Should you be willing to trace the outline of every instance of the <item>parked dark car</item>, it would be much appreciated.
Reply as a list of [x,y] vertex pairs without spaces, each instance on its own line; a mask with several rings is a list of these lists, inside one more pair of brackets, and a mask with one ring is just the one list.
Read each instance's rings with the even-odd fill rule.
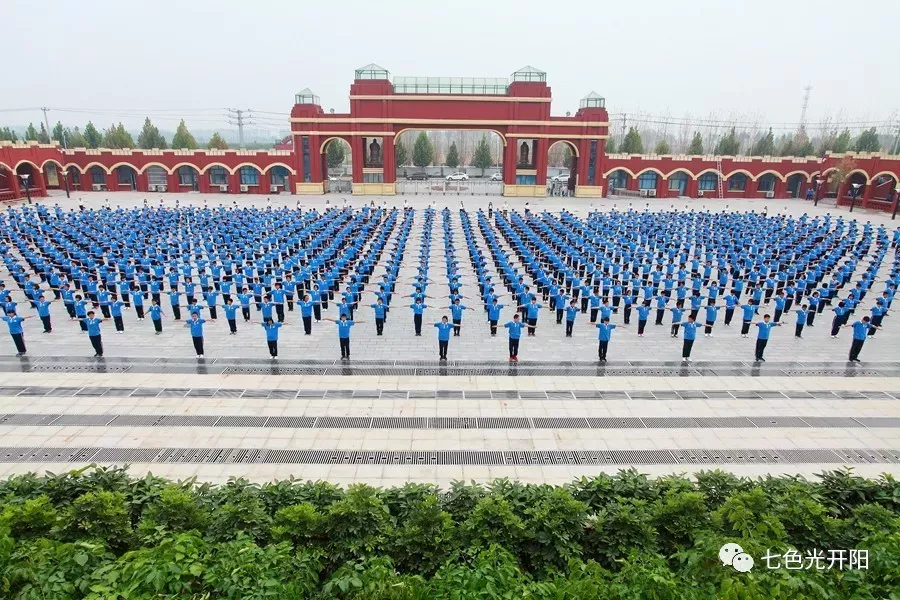
[[428,176],[426,172],[414,172],[407,176],[407,180],[427,180]]

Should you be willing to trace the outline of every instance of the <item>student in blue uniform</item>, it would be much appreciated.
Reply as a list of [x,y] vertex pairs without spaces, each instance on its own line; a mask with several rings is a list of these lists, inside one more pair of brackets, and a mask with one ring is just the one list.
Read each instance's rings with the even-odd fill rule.
[[170,304],[173,314],[173,319],[177,321],[181,320],[180,293],[175,289],[171,289],[168,293]]
[[94,311],[88,311],[84,322],[87,327],[87,331],[89,339],[95,352],[95,357],[102,358],[104,353],[102,343],[100,325],[105,319],[96,317]]
[[124,306],[124,301],[117,299],[110,303],[111,316],[113,320],[116,332],[116,334],[120,334],[124,332],[124,328],[123,315],[122,311]]
[[878,298],[875,305],[870,309],[872,314],[870,322],[871,326],[869,329],[868,336],[874,336],[876,331],[880,328],[884,317],[887,315],[887,310],[882,300]]
[[450,331],[454,329],[454,325],[448,322],[447,316],[443,316],[440,322],[434,323],[434,327],[438,329],[439,360],[447,360],[447,354],[450,335]]
[[163,313],[158,299],[155,298],[151,300],[151,305],[148,311],[155,330],[155,335],[160,335],[162,332],[162,319]]
[[566,316],[566,337],[572,337],[575,320],[579,311],[576,305],[576,301],[574,299],[570,301],[569,306],[565,308]]
[[261,325],[265,331],[268,348],[270,355],[273,360],[277,360],[278,354],[278,340],[279,330],[284,324],[280,322],[277,322],[270,318],[265,320]]
[[672,312],[671,337],[677,338],[679,334],[679,330],[684,313],[683,305],[681,302],[677,302],[676,307],[668,309]]
[[543,308],[542,304],[537,303],[536,297],[532,295],[530,301],[527,305],[520,305],[519,308],[526,312],[528,329],[527,336],[534,336],[539,314],[539,310]]
[[524,324],[520,321],[518,312],[513,315],[513,320],[504,324],[504,327],[509,331],[509,360],[513,362],[518,362],[518,353],[521,334]]
[[339,320],[328,318],[322,319],[333,322],[337,325],[339,341],[341,352],[341,360],[350,360],[350,330],[355,324],[364,323],[363,321],[356,321],[348,320],[347,314],[341,315]]
[[765,314],[762,321],[756,323],[758,330],[755,352],[755,360],[758,362],[765,362],[764,356],[764,351],[768,343],[771,329],[780,325],[779,323],[772,322],[770,314]]
[[236,317],[238,306],[234,303],[234,299],[229,295],[222,306],[229,326],[229,335],[237,335]]
[[141,291],[140,287],[137,285],[132,285],[131,294],[135,309],[136,315],[139,321],[144,321],[144,305],[145,293]]
[[645,301],[644,303],[637,307],[638,319],[638,337],[644,337],[644,331],[648,318],[650,312],[649,301]]
[[741,304],[742,316],[742,323],[741,336],[745,338],[749,337],[749,330],[752,323],[753,317],[757,310],[756,306],[750,303]]
[[495,297],[487,308],[490,333],[491,336],[496,336],[497,332],[498,324],[501,315],[501,311],[504,305],[498,303],[498,299]]
[[860,320],[848,325],[843,326],[853,328],[853,336],[849,356],[849,361],[854,362],[860,362],[859,355],[868,336],[869,331],[874,327],[871,323],[870,317],[866,316]]
[[808,310],[808,304],[803,304],[800,308],[796,310],[796,314],[795,337],[802,339],[802,333],[806,323],[806,319]]
[[705,317],[705,326],[704,333],[705,337],[713,337],[713,334],[712,330],[715,324],[717,318],[718,312],[722,307],[718,306],[715,306],[715,300],[710,299],[705,309],[706,314]]
[[689,315],[686,322],[682,325],[684,330],[683,335],[682,362],[691,362],[690,355],[696,338],[698,325],[697,325],[694,318]]
[[369,305],[373,310],[375,315],[376,335],[378,336],[382,336],[386,313],[386,307],[381,297],[377,297],[376,302]]
[[52,301],[48,301],[44,295],[40,295],[35,304],[38,315],[42,322],[44,328],[42,333],[52,333],[52,326],[50,312],[50,306]]
[[413,311],[415,336],[421,336],[421,330],[424,310],[428,308],[428,306],[422,302],[422,298],[416,298],[415,302],[409,306]]
[[247,287],[243,287],[241,292],[237,294],[240,303],[242,315],[245,322],[250,322],[250,307],[252,296]]
[[25,355],[27,351],[24,339],[24,332],[22,324],[24,321],[32,317],[31,315],[23,317],[17,316],[14,310],[8,310],[6,316],[2,316],[2,320],[6,322],[11,336],[17,349],[16,357],[20,357]]
[[469,310],[474,311],[474,309],[465,306],[461,304],[458,298],[450,305],[442,308],[451,310],[452,318],[452,322],[454,330],[454,336],[456,337],[460,336],[462,316],[465,310]]
[[599,360],[602,362],[606,362],[609,343],[611,338],[612,331],[616,328],[616,324],[611,324],[609,317],[604,317],[600,323],[594,325],[598,330],[598,337],[599,343],[598,350]]
[[850,310],[842,299],[832,310],[835,315],[833,318],[831,330],[831,335],[832,339],[837,338],[840,328],[847,324],[849,317]]
[[204,358],[204,344],[203,325],[207,320],[200,318],[199,311],[197,312],[191,312],[191,317],[186,321],[185,326],[189,328],[193,344],[198,358]]
[[81,330],[83,333],[87,333],[87,325],[84,320],[87,318],[87,302],[80,294],[75,296],[74,308],[76,316],[80,323]]
[[314,303],[309,294],[305,294],[302,301],[298,302],[298,306],[300,309],[301,317],[304,327],[304,335],[311,335],[312,331],[312,320]]

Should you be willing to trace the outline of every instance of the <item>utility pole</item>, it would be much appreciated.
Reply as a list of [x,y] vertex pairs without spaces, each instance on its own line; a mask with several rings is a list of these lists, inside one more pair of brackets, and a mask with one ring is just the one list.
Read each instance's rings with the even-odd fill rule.
[[48,115],[49,107],[40,107],[44,115],[45,126],[47,131],[48,140],[52,140],[51,132],[49,124]]
[[[624,144],[626,133],[627,117],[627,113],[623,113],[622,122],[622,140],[621,144]],[[621,148],[620,151],[621,153]]]
[[250,109],[226,109],[228,113],[229,124],[237,125],[239,134],[239,147],[244,149],[244,126],[251,124],[246,121],[254,115],[250,114]]

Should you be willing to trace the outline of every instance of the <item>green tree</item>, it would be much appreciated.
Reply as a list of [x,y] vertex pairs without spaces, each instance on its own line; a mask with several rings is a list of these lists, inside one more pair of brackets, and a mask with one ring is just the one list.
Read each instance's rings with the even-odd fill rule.
[[101,133],[96,128],[90,120],[85,127],[83,134],[88,148],[99,148],[102,143],[103,138]]
[[720,139],[715,148],[714,154],[721,156],[734,156],[738,155],[740,148],[740,143],[736,135],[734,126],[727,135]]
[[28,141],[37,141],[39,138],[39,134],[32,123],[30,123],[24,135],[24,139]]
[[85,136],[81,132],[77,125],[73,130],[69,131],[67,128],[65,131],[66,143],[68,148],[88,148]]
[[655,154],[660,155],[666,155],[671,154],[671,150],[670,146],[666,140],[662,138],[656,145],[654,150]]
[[492,165],[492,160],[490,146],[485,133],[483,135],[475,151],[471,165],[482,170],[481,176],[484,176],[484,170]]
[[196,141],[192,134],[188,130],[183,119],[182,119],[179,124],[173,137],[172,144],[172,149],[196,149],[198,146]]
[[881,143],[875,127],[865,130],[860,134],[855,143],[853,149],[857,152],[878,152],[881,148]]
[[165,139],[160,133],[158,128],[150,122],[149,117],[146,117],[142,130],[139,135],[137,141],[138,147],[144,149],[164,149],[168,147]]
[[228,144],[222,136],[216,130],[209,140],[207,144],[207,149],[214,149],[223,150],[228,149]]
[[54,126],[51,133],[51,138],[57,141],[61,144],[65,143],[64,142],[64,138],[68,136],[65,135],[65,129],[62,124],[59,120]]
[[799,132],[794,141],[794,156],[801,157],[812,156],[815,152],[815,148],[805,132]]
[[460,162],[458,151],[454,141],[450,146],[445,160],[445,164],[452,169],[455,169],[459,166]]
[[606,154],[617,154],[617,146],[614,138],[608,138],[605,150]]
[[832,150],[835,153],[845,153],[850,149],[851,139],[851,134],[849,129],[844,129],[836,138]]
[[414,145],[413,154],[413,164],[418,167],[423,168],[431,164],[433,160],[434,150],[432,145],[425,132],[421,131],[417,137]]
[[103,147],[114,149],[131,148],[135,147],[134,141],[130,133],[126,131],[121,121],[118,125],[111,125],[104,134],[102,140]]
[[403,166],[408,163],[409,157],[408,151],[403,142],[397,141],[395,148],[395,162],[396,166]]
[[38,135],[38,139],[39,143],[46,144],[50,143],[50,136],[44,124],[45,123],[40,123],[40,131]]
[[703,155],[704,151],[701,134],[699,132],[695,132],[687,152],[690,155]]
[[563,148],[562,159],[562,167],[569,169],[571,169],[572,161],[573,154],[571,148],[566,143]]
[[0,128],[0,141],[4,141],[17,142],[18,140],[17,134],[9,127]]
[[332,139],[329,143],[326,149],[327,163],[329,168],[337,168],[343,164],[345,156],[345,152],[343,142],[338,139]]
[[751,147],[751,156],[775,156],[775,151],[774,136],[771,126],[767,133],[763,136]]
[[644,152],[642,140],[638,131],[634,127],[630,127],[624,139],[620,152],[626,154],[641,154]]

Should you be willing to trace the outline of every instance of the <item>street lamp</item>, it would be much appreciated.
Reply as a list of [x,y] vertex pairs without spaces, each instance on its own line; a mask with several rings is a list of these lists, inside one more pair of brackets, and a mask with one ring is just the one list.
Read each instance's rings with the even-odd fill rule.
[[821,186],[825,181],[823,178],[819,178],[817,177],[814,181],[815,185],[814,206],[817,206],[820,197],[819,194],[819,190]]
[[856,199],[858,196],[861,188],[863,184],[859,183],[850,183],[851,188],[850,193],[851,198],[851,202],[849,212],[852,212],[854,208]]
[[30,174],[20,174],[19,176],[22,180],[25,187],[26,192],[26,196],[29,204],[31,204],[29,181]]
[[895,187],[895,192],[893,205],[892,216],[892,220],[895,220],[898,210],[898,201],[900,201],[900,182],[898,182]]
[[62,176],[64,180],[65,187],[67,199],[70,198],[70,192],[67,174],[68,176],[68,171],[67,169],[63,169],[60,173]]

